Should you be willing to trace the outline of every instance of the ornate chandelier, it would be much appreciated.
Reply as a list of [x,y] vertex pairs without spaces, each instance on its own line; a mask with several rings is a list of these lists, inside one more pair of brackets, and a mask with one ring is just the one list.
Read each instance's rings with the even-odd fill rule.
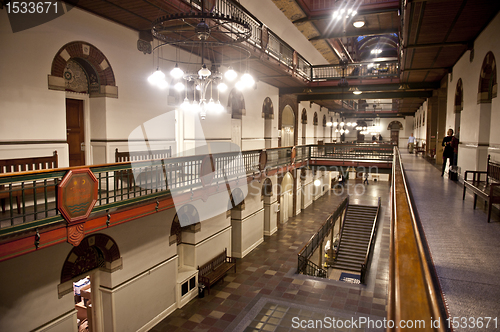
[[[209,112],[218,113],[225,111],[219,99],[219,93],[227,90],[227,82],[235,80],[238,75],[231,65],[233,63],[239,61],[241,66],[242,61],[249,58],[250,52],[239,45],[251,36],[251,20],[240,10],[236,7],[221,6],[221,8],[214,8],[209,12],[205,11],[205,3],[201,0],[201,7],[196,7],[192,4],[191,12],[164,16],[159,18],[152,23],[151,33],[160,43],[153,49],[158,51],[161,47],[169,45],[176,47],[178,51],[185,51],[200,57],[201,61],[190,61],[191,56],[186,60],[179,61],[176,54],[176,59],[168,59],[158,56],[158,65],[155,72],[147,79],[150,83],[164,89],[169,86],[164,74],[159,67],[159,59],[176,63],[175,67],[170,71],[170,75],[175,83],[173,86],[176,91],[180,93],[184,91],[184,99],[180,107],[184,111],[196,113],[204,120]],[[239,91],[252,86],[256,83],[247,70],[234,85]],[[228,65],[228,69],[223,75],[220,70],[223,65]],[[206,66],[205,59],[211,64],[211,69]],[[188,72],[188,68],[197,68]],[[224,49],[228,55],[224,57]],[[235,62],[234,58],[240,58]]]

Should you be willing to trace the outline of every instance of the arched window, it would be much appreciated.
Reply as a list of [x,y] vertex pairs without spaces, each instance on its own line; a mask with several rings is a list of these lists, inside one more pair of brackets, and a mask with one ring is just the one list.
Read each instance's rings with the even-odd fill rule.
[[307,112],[305,108],[302,110],[301,119],[301,123],[303,124],[307,124]]
[[478,93],[478,103],[491,103],[491,100],[497,96],[497,87],[496,68],[496,64],[494,56],[492,52],[488,52],[484,58],[481,70],[479,82]]
[[262,110],[262,117],[266,119],[274,119],[274,110],[272,100],[271,101],[270,97],[266,97],[263,103]]
[[233,88],[229,94],[227,107],[231,112],[231,117],[234,119],[242,119],[242,115],[246,115],[245,102],[243,94],[238,90],[234,88]]
[[456,90],[455,94],[455,98],[454,109],[455,113],[458,113],[462,111],[463,109],[463,85],[461,77],[457,82]]

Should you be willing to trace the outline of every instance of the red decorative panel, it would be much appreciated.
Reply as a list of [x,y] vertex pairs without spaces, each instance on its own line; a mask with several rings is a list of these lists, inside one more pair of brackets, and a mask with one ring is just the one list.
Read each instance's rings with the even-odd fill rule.
[[71,170],[65,175],[58,188],[58,209],[66,220],[70,223],[81,220],[87,219],[97,200],[98,181],[90,170],[91,169],[77,169],[75,170]]
[[67,241],[74,246],[78,246],[84,237],[84,223],[82,223],[75,225],[71,225],[67,227]]

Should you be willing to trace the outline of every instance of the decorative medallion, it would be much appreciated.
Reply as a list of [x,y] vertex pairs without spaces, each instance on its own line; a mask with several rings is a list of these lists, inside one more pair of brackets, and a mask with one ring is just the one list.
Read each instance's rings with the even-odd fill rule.
[[261,171],[261,172],[266,168],[267,160],[267,154],[266,150],[261,150],[259,157],[259,171]]
[[213,159],[211,155],[208,155],[204,157],[200,166],[200,170],[199,175],[201,182],[203,186],[204,187],[211,184],[213,180],[215,171],[214,166]]
[[296,156],[297,152],[295,145],[294,147],[292,147],[291,153],[291,157],[290,162],[293,164],[295,161]]
[[152,47],[150,42],[143,40],[139,39],[137,42],[137,49],[145,54],[151,54],[152,52]]
[[62,180],[58,187],[58,208],[61,213],[68,223],[72,223],[87,219],[97,200],[98,182],[93,173],[87,168],[68,171]]

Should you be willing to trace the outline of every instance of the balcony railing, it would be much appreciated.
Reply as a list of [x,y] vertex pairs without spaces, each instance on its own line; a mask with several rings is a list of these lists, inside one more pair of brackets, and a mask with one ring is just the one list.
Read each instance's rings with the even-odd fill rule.
[[[260,49],[271,56],[282,64],[293,70],[299,75],[308,81],[329,80],[336,80],[342,78],[342,67],[339,65],[323,65],[313,66],[303,57],[290,46],[269,29],[263,27],[263,23],[261,22],[247,10],[238,3],[230,0],[216,0],[209,3],[214,7],[206,8],[212,12],[218,14],[240,18],[250,26],[251,30],[251,35],[248,41],[252,46]],[[370,63],[354,63],[348,64],[345,74],[346,78],[370,78],[399,77],[399,68],[398,61],[386,61],[388,62]],[[191,4],[196,10],[201,10],[201,0],[184,0],[187,4]],[[334,1],[332,0],[320,0],[323,1]],[[316,7],[319,2],[315,2]],[[326,5],[321,2],[321,6]],[[267,30],[263,34],[263,29]]]
[[[202,187],[200,170],[203,160],[209,155],[196,155],[163,159],[88,166],[98,181],[98,198],[92,213],[100,212],[160,197],[194,190]],[[73,168],[59,168],[34,172],[5,173],[0,175],[0,187],[5,200],[6,209],[0,216],[0,236],[17,232],[26,229],[59,222],[63,220],[57,208],[56,199],[57,188],[66,173]],[[292,164],[291,156],[295,154],[294,163],[308,162],[312,158],[343,158],[340,152],[349,153],[351,158],[361,158],[361,152],[351,153],[351,149],[362,149],[365,155],[371,155],[373,161],[377,155],[381,160],[389,161],[393,158],[380,146],[359,144],[346,146],[338,143],[339,149],[332,154],[323,151],[327,146],[311,145],[266,149],[267,159],[265,170]],[[223,184],[233,180],[237,180],[256,175],[263,169],[260,163],[261,150],[250,150],[252,151],[216,153],[212,154],[214,168],[212,184]],[[375,151],[368,151],[370,147]]]
[[[345,71],[345,76],[347,79],[372,78],[395,77],[399,77],[399,66],[397,61],[387,61],[389,62],[371,63],[349,63]],[[340,65],[321,65],[321,66],[312,66],[312,81],[321,80],[330,80],[341,79],[343,74],[343,67]]]
[[311,146],[311,159],[350,160],[357,160],[384,161],[391,162],[393,159],[393,145],[389,144],[374,144],[368,143],[350,144],[332,144],[328,143],[324,145]]

